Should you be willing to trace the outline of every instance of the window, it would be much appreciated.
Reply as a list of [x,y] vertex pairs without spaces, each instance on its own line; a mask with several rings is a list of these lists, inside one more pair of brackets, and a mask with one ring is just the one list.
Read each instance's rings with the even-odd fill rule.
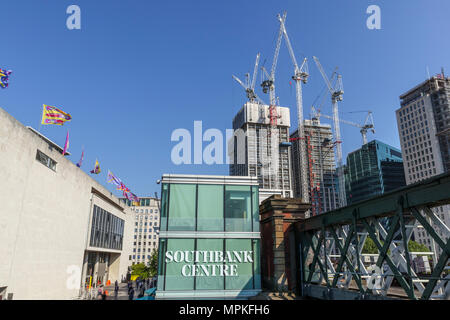
[[122,245],[124,226],[124,221],[101,208],[94,204],[92,219],[91,229],[90,246],[111,249],[120,250],[122,249]]
[[198,185],[198,210],[197,217],[198,221],[197,230],[202,231],[223,231],[224,229],[223,213],[224,205],[224,185]]
[[169,217],[168,230],[181,230],[186,231],[195,229],[195,216],[196,184],[171,184],[170,187],[169,212]]
[[52,159],[39,150],[37,150],[36,156],[36,160],[37,160],[49,168],[54,171],[56,171],[56,166],[57,162]]
[[251,193],[250,186],[239,186],[225,185],[225,217],[226,231],[252,231],[252,212]]

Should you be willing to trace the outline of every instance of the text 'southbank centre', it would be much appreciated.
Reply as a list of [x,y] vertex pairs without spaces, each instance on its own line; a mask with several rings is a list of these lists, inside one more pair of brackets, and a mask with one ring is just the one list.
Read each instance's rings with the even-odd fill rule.
[[161,182],[162,187],[161,222],[159,253],[157,299],[203,299],[246,298],[257,295],[261,290],[259,213],[258,182],[256,178],[248,177],[175,175],[163,175]]

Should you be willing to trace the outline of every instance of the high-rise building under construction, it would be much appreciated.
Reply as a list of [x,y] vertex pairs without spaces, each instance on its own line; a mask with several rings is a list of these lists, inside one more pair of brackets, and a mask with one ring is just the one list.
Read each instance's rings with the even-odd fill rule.
[[[234,134],[233,139],[228,140],[228,146],[230,161],[230,175],[239,176],[254,176],[258,177],[260,198],[260,202],[266,198],[273,194],[279,194],[285,197],[293,197],[291,174],[289,133],[290,123],[290,117],[289,108],[285,107],[281,107],[269,108],[269,106],[258,103],[246,102],[233,119],[233,126]],[[273,133],[274,123],[272,122],[275,117],[276,123],[275,128],[276,134]],[[279,141],[272,143],[274,137]]]
[[[332,130],[330,124],[321,124],[319,118],[314,118],[311,120],[304,120],[304,126],[306,153],[307,176],[308,186],[311,205],[312,203],[311,215],[315,215],[338,208],[338,197],[336,169]],[[291,134],[292,147],[291,158],[293,174],[294,197],[301,197],[301,174],[299,156],[299,147],[298,132],[297,130]]]

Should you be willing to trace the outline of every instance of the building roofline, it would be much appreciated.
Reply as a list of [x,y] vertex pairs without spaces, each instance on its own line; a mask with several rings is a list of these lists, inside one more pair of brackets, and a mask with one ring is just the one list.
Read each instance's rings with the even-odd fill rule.
[[426,85],[429,81],[440,80],[445,81],[445,80],[449,81],[450,79],[450,77],[443,78],[439,78],[435,76],[432,76],[414,87],[401,95],[400,96],[400,97],[398,98],[403,99],[410,94],[422,87]]
[[[61,155],[64,149],[54,142],[36,130],[30,126],[26,126],[26,128],[27,128],[49,144],[53,147],[60,151]],[[66,150],[65,155],[72,155],[67,151]]]
[[237,176],[215,175],[203,175],[181,174],[163,174],[161,182],[166,183],[188,183],[193,184],[197,183],[212,184],[224,184],[247,185],[259,185],[257,177],[249,176]]

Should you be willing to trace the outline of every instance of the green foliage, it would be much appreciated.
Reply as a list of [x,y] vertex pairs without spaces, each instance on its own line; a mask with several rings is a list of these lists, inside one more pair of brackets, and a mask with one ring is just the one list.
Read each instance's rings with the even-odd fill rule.
[[[367,238],[364,244],[362,251],[363,254],[377,254],[379,253],[377,247],[374,242],[370,237],[367,237]],[[425,245],[417,243],[417,242],[410,240],[408,243],[408,250],[411,252],[430,252],[430,251]],[[381,245],[384,245],[383,241],[380,241]],[[388,254],[391,253],[389,249]]]
[[411,240],[408,243],[408,250],[411,252],[430,252],[430,250],[424,245]]
[[[363,247],[362,252],[364,254],[377,254],[379,253],[377,247],[374,242],[370,237],[367,237]],[[383,245],[383,242],[380,243]]]
[[146,265],[143,263],[135,264],[131,266],[132,271],[130,275],[137,275],[143,279],[147,279],[153,277],[157,275],[158,261],[158,252],[154,249],[153,249],[149,263]]
[[131,275],[137,275],[143,279],[146,279],[150,277],[150,268],[143,263],[139,263],[139,264],[132,265],[131,268],[132,270]]
[[149,265],[150,278],[151,277],[153,277],[157,275],[158,269],[158,252],[154,249],[153,249],[150,260]]

